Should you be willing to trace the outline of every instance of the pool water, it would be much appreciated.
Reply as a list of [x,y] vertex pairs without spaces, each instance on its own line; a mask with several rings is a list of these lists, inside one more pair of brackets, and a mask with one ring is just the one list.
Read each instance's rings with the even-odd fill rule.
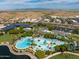
[[[26,38],[22,38],[22,39],[17,41],[15,45],[16,48],[19,49],[25,49],[30,47],[31,46],[34,51],[39,50],[54,50],[54,47],[58,45],[62,45],[66,43],[65,42],[57,40],[58,39],[50,39],[39,37],[34,38],[30,37],[24,37]],[[32,43],[36,44],[37,45],[32,45]]]
[[27,37],[28,38],[23,38],[20,40],[16,42],[16,48],[20,49],[24,49],[29,48],[29,47],[32,43],[32,40],[31,39]]

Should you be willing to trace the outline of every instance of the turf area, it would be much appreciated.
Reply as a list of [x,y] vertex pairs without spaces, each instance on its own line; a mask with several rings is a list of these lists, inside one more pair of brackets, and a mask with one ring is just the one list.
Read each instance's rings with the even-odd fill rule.
[[79,56],[77,56],[69,54],[62,54],[55,56],[48,59],[79,59]]

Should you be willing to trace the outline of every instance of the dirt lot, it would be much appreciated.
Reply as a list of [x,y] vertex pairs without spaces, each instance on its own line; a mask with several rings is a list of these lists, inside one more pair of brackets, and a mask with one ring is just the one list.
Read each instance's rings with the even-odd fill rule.
[[29,12],[25,11],[27,12],[23,11],[25,12],[0,12],[0,18],[9,19],[9,18],[18,17],[23,17],[36,18],[40,18],[38,17],[42,16],[46,14],[50,15],[54,16],[52,15],[57,16],[74,16],[79,15],[79,12],[71,12],[67,11],[69,12],[65,11],[27,11]]

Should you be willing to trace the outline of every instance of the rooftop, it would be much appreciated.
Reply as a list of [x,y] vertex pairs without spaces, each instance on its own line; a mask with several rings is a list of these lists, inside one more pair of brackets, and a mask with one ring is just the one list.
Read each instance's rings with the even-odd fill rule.
[[9,30],[13,29],[17,27],[21,27],[20,26],[25,28],[29,28],[31,26],[27,24],[23,24],[17,23],[15,24],[10,24],[3,28],[2,30]]

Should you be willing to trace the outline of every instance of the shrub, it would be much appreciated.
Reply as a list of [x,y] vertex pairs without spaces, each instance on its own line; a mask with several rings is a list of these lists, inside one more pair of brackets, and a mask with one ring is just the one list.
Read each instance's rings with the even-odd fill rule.
[[48,33],[44,34],[45,39],[46,38],[50,38],[50,39],[54,38],[54,35],[49,33]]
[[49,50],[44,53],[47,55],[49,55],[53,53],[53,51],[49,51]]
[[31,36],[33,35],[33,31],[30,31],[23,33],[22,37]]
[[35,55],[40,59],[44,58],[45,56],[45,52],[40,50],[39,50],[35,52]]
[[5,33],[1,32],[0,31],[0,35],[3,35]]

